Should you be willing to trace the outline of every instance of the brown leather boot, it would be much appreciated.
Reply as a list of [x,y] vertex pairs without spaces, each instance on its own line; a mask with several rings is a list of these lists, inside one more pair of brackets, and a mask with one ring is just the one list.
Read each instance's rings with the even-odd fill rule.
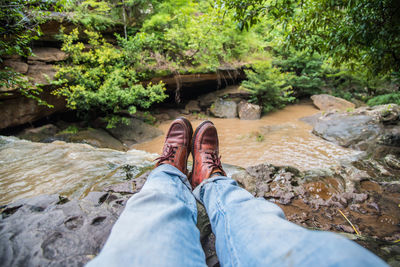
[[193,132],[191,124],[186,118],[182,117],[177,119],[172,122],[165,139],[163,150],[161,156],[154,160],[158,160],[156,167],[162,164],[169,164],[175,167],[187,175],[187,161],[190,151],[191,139]]
[[198,185],[205,179],[209,178],[213,174],[218,172],[222,175],[226,176],[226,174],[222,168],[221,161],[220,162],[221,157],[218,156],[219,152],[219,143],[218,138],[217,131],[215,127],[211,121],[205,121],[198,126],[192,139],[192,145],[193,167],[192,171],[191,184],[193,189]]

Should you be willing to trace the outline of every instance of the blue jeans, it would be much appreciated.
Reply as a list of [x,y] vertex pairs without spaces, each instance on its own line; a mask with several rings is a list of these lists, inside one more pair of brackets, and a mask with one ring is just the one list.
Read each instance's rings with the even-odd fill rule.
[[209,216],[213,232],[216,237],[216,250],[221,266],[375,266],[387,266],[382,260],[364,248],[336,234],[320,231],[312,231],[287,221],[282,211],[278,206],[263,199],[255,198],[247,191],[239,187],[235,181],[226,177],[214,177],[205,181],[192,192],[187,177],[173,166],[165,164],[153,170],[141,191],[130,198],[122,214],[115,224],[107,241],[100,254],[86,266],[206,266],[204,253],[200,243],[200,233],[196,226],[197,212],[195,198],[203,203]]

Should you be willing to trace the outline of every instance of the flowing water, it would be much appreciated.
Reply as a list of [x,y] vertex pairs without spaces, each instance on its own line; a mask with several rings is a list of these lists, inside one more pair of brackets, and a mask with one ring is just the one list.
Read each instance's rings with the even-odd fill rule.
[[[220,146],[220,153],[222,157],[222,162],[243,167],[246,167],[267,162],[276,165],[290,165],[303,170],[314,168],[325,168],[336,164],[340,158],[354,155],[358,152],[335,145],[315,136],[311,133],[312,127],[299,119],[304,117],[313,115],[319,112],[311,103],[306,103],[289,106],[279,111],[274,112],[264,116],[259,120],[255,120],[249,121],[237,119],[231,119],[209,118],[215,125],[218,131]],[[153,153],[160,153],[164,140],[164,135],[147,142],[135,145],[131,148],[142,150]],[[165,133],[169,129],[170,120],[158,126]],[[195,129],[203,120],[193,119],[189,117]]]
[[[58,141],[48,144],[31,142],[11,137],[0,137],[0,205],[15,200],[42,194],[52,194],[57,193],[70,197],[81,197],[94,190],[99,190],[112,183],[122,182],[135,176],[148,166],[157,155],[144,152],[159,153],[163,145],[164,135],[152,140],[152,141],[136,145],[129,152],[124,152],[107,149],[97,149],[88,145],[68,143]],[[245,121],[237,119],[221,119],[211,118],[217,127],[220,140],[220,149],[223,163],[245,167],[266,162],[276,165],[292,165],[302,170],[328,167],[335,164],[340,157],[353,155],[357,152],[334,145],[311,134],[311,126],[298,119],[318,112],[310,103],[289,106],[282,110],[267,115],[256,121]],[[169,129],[170,120],[158,126],[165,132]],[[193,119],[189,116],[195,128],[202,120]]]
[[0,136],[0,204],[5,204],[18,199],[30,197],[42,194],[52,194],[56,193],[70,197],[81,197],[94,190],[98,190],[107,185],[118,182],[123,182],[130,177],[134,177],[141,172],[142,168],[149,166],[156,155],[134,150],[127,152],[122,152],[109,149],[97,149],[85,144],[75,144],[58,141],[48,144],[36,143],[15,138]]

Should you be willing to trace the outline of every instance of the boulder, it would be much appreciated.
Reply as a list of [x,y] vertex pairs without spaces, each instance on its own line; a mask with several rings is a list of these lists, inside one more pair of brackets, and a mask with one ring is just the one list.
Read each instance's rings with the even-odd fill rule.
[[25,63],[25,62],[13,60],[9,59],[10,60],[5,60],[3,63],[5,67],[9,67],[13,69],[13,70],[22,74],[26,74],[28,70],[28,64]]
[[261,107],[258,105],[252,104],[245,101],[241,101],[238,105],[238,110],[239,118],[243,120],[255,120],[260,119],[261,115]]
[[332,114],[320,120],[314,127],[312,132],[316,135],[321,137],[326,140],[333,142],[345,147],[351,147],[355,148],[360,142],[367,142],[376,139],[382,130],[381,125],[377,124],[373,117],[365,115],[357,115],[349,116],[346,114],[336,113],[338,114]]
[[211,105],[210,111],[215,117],[224,118],[233,118],[237,117],[237,105],[234,101],[226,100],[219,98]]
[[39,48],[35,48],[32,50],[33,54],[32,56],[28,56],[28,62],[33,61],[40,61],[49,63],[50,62],[56,62],[65,60],[68,56],[66,53],[61,50],[57,48],[46,47],[43,47]]
[[318,118],[313,118],[314,127],[312,131],[315,135],[319,136],[326,140],[330,141],[343,146],[365,151],[375,158],[380,158],[384,157],[388,154],[400,155],[400,107],[393,104],[371,107],[360,107],[351,112],[329,112],[324,115],[318,115]]
[[194,112],[200,112],[201,110],[200,105],[199,107],[199,102],[195,100],[190,100],[185,106],[185,112],[189,113]]
[[65,134],[61,133],[56,135],[54,139],[61,139],[65,141],[76,143],[82,143],[91,145],[95,147],[102,148],[109,148],[122,151],[126,151],[127,147],[125,146],[118,140],[112,136],[106,131],[102,129],[98,129],[88,128],[88,129],[80,131],[76,133],[72,134]]
[[349,109],[353,109],[356,107],[355,104],[341,98],[335,97],[331,95],[325,94],[321,94],[319,95],[315,95],[311,96],[312,101],[313,99],[313,104],[321,110],[326,111],[337,110],[341,111],[345,111]]
[[128,125],[123,123],[119,123],[115,128],[110,129],[106,129],[111,135],[121,141],[125,146],[129,147],[134,144],[143,142],[148,141],[163,134],[163,132],[157,128],[144,122],[140,120],[135,118],[131,118]]
[[35,142],[44,142],[50,138],[52,138],[60,129],[56,126],[52,124],[48,124],[35,128],[28,128],[26,129],[21,133],[17,135],[19,138],[29,140]]

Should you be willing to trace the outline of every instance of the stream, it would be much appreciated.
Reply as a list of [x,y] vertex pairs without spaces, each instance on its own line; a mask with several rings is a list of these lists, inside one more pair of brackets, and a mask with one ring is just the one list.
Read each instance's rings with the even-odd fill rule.
[[[211,118],[207,118],[214,123],[218,131],[220,147],[220,153],[223,163],[246,167],[267,162],[278,166],[287,165],[293,166],[301,170],[305,170],[315,168],[327,168],[338,163],[341,158],[357,155],[359,152],[341,147],[326,141],[310,133],[313,127],[299,119],[321,112],[310,103],[305,103],[288,106],[281,110],[264,115],[260,120],[241,120],[237,118],[231,119]],[[133,145],[132,148],[153,153],[160,153],[164,140],[164,136],[160,136],[152,140],[144,143]],[[171,121],[166,121],[158,127],[166,134]],[[189,116],[194,129],[204,120],[194,119]]]
[[[80,198],[92,191],[100,190],[106,186],[128,180],[141,173],[142,169],[151,165],[153,160],[161,150],[164,140],[164,136],[160,136],[150,141],[135,145],[127,152],[105,149],[94,148],[90,145],[69,143],[58,141],[48,144],[31,142],[10,137],[0,138],[0,204],[5,204],[18,199],[30,197],[41,194],[52,194],[56,193],[69,197]],[[283,109],[264,116],[259,120],[249,121],[237,119],[208,118],[216,124],[220,140],[220,151],[222,163],[245,167],[267,162],[276,165],[290,165],[302,170],[317,168],[324,168],[336,165],[342,157],[352,157],[360,152],[340,147],[315,136],[311,133],[312,127],[298,119],[320,112],[310,104],[304,103],[289,106]],[[165,133],[168,129],[171,121],[165,121],[158,126]],[[189,117],[195,127],[203,121],[191,115]]]

